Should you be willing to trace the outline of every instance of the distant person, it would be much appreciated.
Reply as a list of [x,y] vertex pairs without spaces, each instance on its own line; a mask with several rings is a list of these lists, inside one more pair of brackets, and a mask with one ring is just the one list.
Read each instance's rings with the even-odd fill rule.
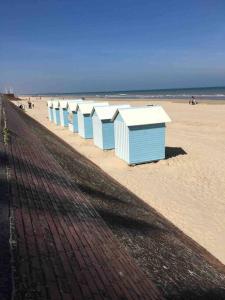
[[32,108],[32,104],[30,100],[30,99],[29,97],[28,104],[28,108],[31,109]]
[[189,101],[189,104],[195,105],[199,102],[197,102],[195,97],[193,95]]
[[32,107],[34,110],[34,104],[33,102]]
[[189,99],[189,104],[192,104],[192,102],[194,98],[194,96],[190,96],[192,97]]

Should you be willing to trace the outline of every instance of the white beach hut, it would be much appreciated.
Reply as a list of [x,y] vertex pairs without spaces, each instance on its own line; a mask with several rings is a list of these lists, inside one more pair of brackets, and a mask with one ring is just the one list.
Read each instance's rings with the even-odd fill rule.
[[79,103],[92,103],[95,101],[85,101],[81,100],[81,101],[72,102],[72,101],[68,103],[68,107],[69,117],[68,116],[69,122],[69,130],[74,133],[77,132],[78,132],[78,118],[77,114],[78,108]]
[[92,103],[80,103],[78,106],[78,113],[77,111],[78,117],[78,129],[79,135],[86,139],[94,138],[93,137],[93,132],[92,119],[91,114],[93,107],[101,106],[105,106],[108,105],[108,102],[97,102],[99,103],[94,102]]
[[114,121],[115,141],[115,152],[117,156],[124,160],[129,164],[138,164],[146,162],[161,160],[165,158],[165,123],[172,121],[161,106],[148,106],[139,108],[118,109],[112,119]]
[[93,136],[94,144],[100,148],[104,150],[114,149],[115,147],[114,130],[114,125],[112,119],[117,109],[129,108],[130,106],[131,105],[127,105],[123,104],[125,105],[121,105],[99,106],[95,106],[92,110],[91,117],[92,115],[93,131]]

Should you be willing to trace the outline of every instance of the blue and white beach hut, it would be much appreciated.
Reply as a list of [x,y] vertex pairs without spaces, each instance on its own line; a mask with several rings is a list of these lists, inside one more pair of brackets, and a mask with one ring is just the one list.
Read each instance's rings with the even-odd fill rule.
[[94,107],[91,114],[92,118],[93,128],[93,136],[94,144],[100,148],[104,150],[114,149],[115,147],[114,130],[114,125],[112,121],[112,119],[117,109],[129,108],[131,106],[129,105],[112,105],[108,106],[103,106],[105,107],[100,106]]
[[50,122],[53,122],[53,103],[50,99],[50,101],[47,101],[48,111],[48,115]]
[[91,114],[93,107],[101,106],[105,106],[109,104],[106,102],[101,102],[97,103],[93,102],[94,103],[80,103],[78,106],[78,129],[79,135],[86,139],[90,139],[93,138],[93,132],[92,119]]
[[68,120],[69,118],[69,130],[74,133],[77,132],[78,132],[78,119],[77,112],[79,103],[92,103],[95,101],[85,101],[85,102],[82,100],[74,102],[69,102],[68,105],[68,109],[69,115]]
[[61,100],[60,103],[60,121],[62,126],[64,127],[68,127],[69,123],[69,114],[68,107],[69,103],[73,103],[82,102],[84,101],[81,99],[70,99],[68,100]]
[[113,117],[115,136],[115,151],[116,155],[131,165],[160,160],[165,158],[165,123],[172,121],[161,106],[150,106],[148,107],[132,108],[117,110]]
[[60,115],[59,106],[59,102],[58,100],[54,100],[53,103],[53,118],[54,122],[56,125],[60,125]]

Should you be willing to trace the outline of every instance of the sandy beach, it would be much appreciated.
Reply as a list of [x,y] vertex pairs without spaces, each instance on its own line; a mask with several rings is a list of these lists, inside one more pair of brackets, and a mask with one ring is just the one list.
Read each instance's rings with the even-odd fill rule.
[[131,167],[114,155],[114,151],[103,151],[96,147],[91,140],[85,140],[76,134],[71,133],[68,129],[57,126],[49,122],[46,103],[47,98],[40,99],[33,97],[34,109],[26,110],[28,114],[63,139],[78,151],[96,164],[107,173],[150,205],[167,218],[179,228],[205,248],[222,262],[225,263],[225,162],[225,104],[210,105],[205,102],[195,106],[171,101],[126,100],[100,99],[112,103],[128,103],[132,105],[155,104],[161,104],[173,121],[167,125],[166,142],[166,159],[162,161]]

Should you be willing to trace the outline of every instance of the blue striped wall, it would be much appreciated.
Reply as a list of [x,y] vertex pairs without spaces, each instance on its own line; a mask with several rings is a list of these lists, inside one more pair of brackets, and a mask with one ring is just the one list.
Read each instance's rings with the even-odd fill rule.
[[93,133],[92,118],[90,115],[83,115],[84,121],[84,137],[85,139],[89,139],[93,138]]
[[149,125],[135,126],[129,127],[129,164],[135,164],[153,161],[159,160],[165,158],[165,123],[161,124],[155,124]]
[[90,115],[90,114],[83,115],[80,111],[79,109],[78,112],[78,129],[79,135],[86,139],[89,139],[93,138],[93,134],[92,117]]
[[103,145],[103,149],[107,150],[114,149],[115,147],[114,129],[114,125],[113,122],[107,121],[103,121],[102,124],[102,131]]
[[73,128],[73,132],[78,132],[78,119],[77,112],[72,112],[72,120]]
[[69,113],[67,109],[63,108],[61,108],[60,111],[60,117],[61,125],[64,127],[68,127],[69,120],[68,119]]
[[53,110],[54,122],[56,125],[60,125],[60,115],[59,108],[54,108]]
[[100,148],[104,150],[108,150],[116,148],[115,147],[114,128],[114,123],[109,120],[100,120],[95,112],[92,117],[93,132],[93,136],[94,144]]

